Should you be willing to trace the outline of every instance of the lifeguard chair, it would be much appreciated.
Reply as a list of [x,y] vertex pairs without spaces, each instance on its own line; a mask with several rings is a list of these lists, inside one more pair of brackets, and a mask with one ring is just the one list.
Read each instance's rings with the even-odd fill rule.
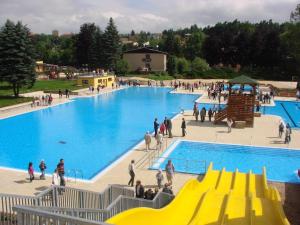
[[251,78],[244,75],[237,77],[228,81],[228,89],[229,95],[227,105],[224,109],[216,113],[214,123],[218,123],[228,118],[232,119],[234,123],[234,126],[237,126],[239,124],[243,124],[248,127],[253,127],[254,123],[254,113],[256,102],[255,100],[256,96],[256,90],[258,86],[258,82]]

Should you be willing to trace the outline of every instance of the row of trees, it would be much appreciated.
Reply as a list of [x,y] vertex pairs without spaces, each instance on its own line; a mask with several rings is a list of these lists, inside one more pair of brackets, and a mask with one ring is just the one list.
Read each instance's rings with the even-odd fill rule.
[[90,70],[93,70],[97,68],[114,69],[117,61],[120,57],[121,52],[121,48],[118,31],[111,17],[106,28],[103,33],[100,27],[92,23],[86,23],[81,25],[79,34],[75,34],[58,36],[41,34],[33,35],[32,38],[38,58],[48,63],[53,64],[72,66],[80,68],[84,67]]
[[[270,21],[264,21],[254,24],[238,21],[219,23],[214,26],[209,26],[202,29],[194,25],[189,28],[174,30],[166,30],[162,32],[161,36],[155,37],[151,33],[142,31],[137,35],[133,30],[129,36],[136,38],[141,46],[146,43],[152,47],[169,53],[168,66],[169,75],[181,74],[195,77],[204,75],[213,66],[224,67],[234,67],[238,64],[246,72],[266,79],[290,79],[291,75],[300,75],[300,3],[291,14],[289,22],[281,24]],[[120,58],[122,50],[135,47],[128,45],[121,45],[118,31],[112,17],[104,31],[93,23],[86,23],[81,26],[78,34],[65,36],[45,35],[32,35],[29,29],[20,22],[16,24],[8,20],[0,30],[0,81],[9,82],[13,87],[15,95],[18,96],[20,87],[33,85],[35,78],[34,68],[36,60],[42,60],[48,63],[73,66],[80,68],[84,67],[92,70],[99,68],[114,70],[119,74],[125,74],[128,70],[128,64]]]

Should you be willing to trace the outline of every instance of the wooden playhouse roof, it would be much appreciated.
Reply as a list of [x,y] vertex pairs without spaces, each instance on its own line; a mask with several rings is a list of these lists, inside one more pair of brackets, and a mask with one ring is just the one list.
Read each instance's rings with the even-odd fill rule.
[[239,76],[229,80],[228,83],[231,84],[243,84],[256,85],[260,84],[257,81],[247,76],[243,75],[242,75],[240,76]]

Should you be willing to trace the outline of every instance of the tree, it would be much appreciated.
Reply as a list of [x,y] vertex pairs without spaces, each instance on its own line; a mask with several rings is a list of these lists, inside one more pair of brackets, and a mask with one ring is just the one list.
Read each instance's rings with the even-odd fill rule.
[[128,62],[122,59],[120,59],[116,62],[116,66],[115,71],[117,75],[126,75],[129,71],[129,66]]
[[174,56],[170,55],[168,58],[167,65],[167,70],[169,74],[169,75],[174,76],[176,73],[176,58]]
[[185,55],[186,58],[190,60],[192,60],[197,57],[201,57],[202,53],[202,45],[205,38],[204,34],[201,32],[200,31],[192,33],[186,42]]
[[290,21],[296,23],[300,22],[300,5],[299,3],[296,7],[296,9],[292,12],[291,13],[290,17]]
[[176,61],[177,68],[177,72],[182,75],[183,74],[185,74],[189,72],[190,70],[190,65],[189,61],[184,58],[177,58],[177,63]]
[[78,35],[76,41],[76,53],[77,65],[80,67],[87,65],[90,70],[95,69],[99,66],[98,64],[102,57],[98,53],[101,52],[101,47],[100,49],[99,43],[101,43],[101,32],[99,27],[98,27],[93,23],[86,23],[82,25],[81,25],[79,34]]
[[281,61],[285,63],[285,70],[289,72],[289,73],[300,74],[300,27],[300,23],[296,23],[298,24],[288,24],[285,26],[285,30],[281,36],[281,42],[282,46],[285,50],[285,55],[282,56],[282,60]]
[[13,88],[14,96],[18,98],[20,88],[24,86],[32,86],[35,81],[35,66],[34,51],[31,40],[30,35],[30,30],[20,22],[16,24],[8,20],[7,20],[5,24],[1,29],[0,36],[0,80],[5,81],[11,84]]
[[210,68],[206,61],[204,59],[197,57],[192,61],[191,68],[191,70],[192,74],[197,75],[198,75],[204,72],[209,70]]
[[120,57],[120,43],[118,31],[116,27],[112,18],[111,17],[103,35],[103,51],[104,61],[104,65],[106,69],[115,69],[116,63],[117,61]]

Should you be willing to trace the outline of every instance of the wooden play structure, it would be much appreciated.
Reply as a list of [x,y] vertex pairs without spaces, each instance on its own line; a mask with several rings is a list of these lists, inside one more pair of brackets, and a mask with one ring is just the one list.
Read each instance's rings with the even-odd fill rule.
[[[255,102],[256,91],[258,84],[258,82],[254,80],[249,77],[243,75],[238,77],[237,77],[228,81],[228,89],[229,95],[227,104],[226,108],[216,113],[214,123],[218,123],[228,118],[232,119],[235,127],[253,127],[254,123],[254,112],[256,101]],[[247,85],[251,87],[251,91],[245,91],[244,88]],[[235,86],[235,89],[232,87]]]

